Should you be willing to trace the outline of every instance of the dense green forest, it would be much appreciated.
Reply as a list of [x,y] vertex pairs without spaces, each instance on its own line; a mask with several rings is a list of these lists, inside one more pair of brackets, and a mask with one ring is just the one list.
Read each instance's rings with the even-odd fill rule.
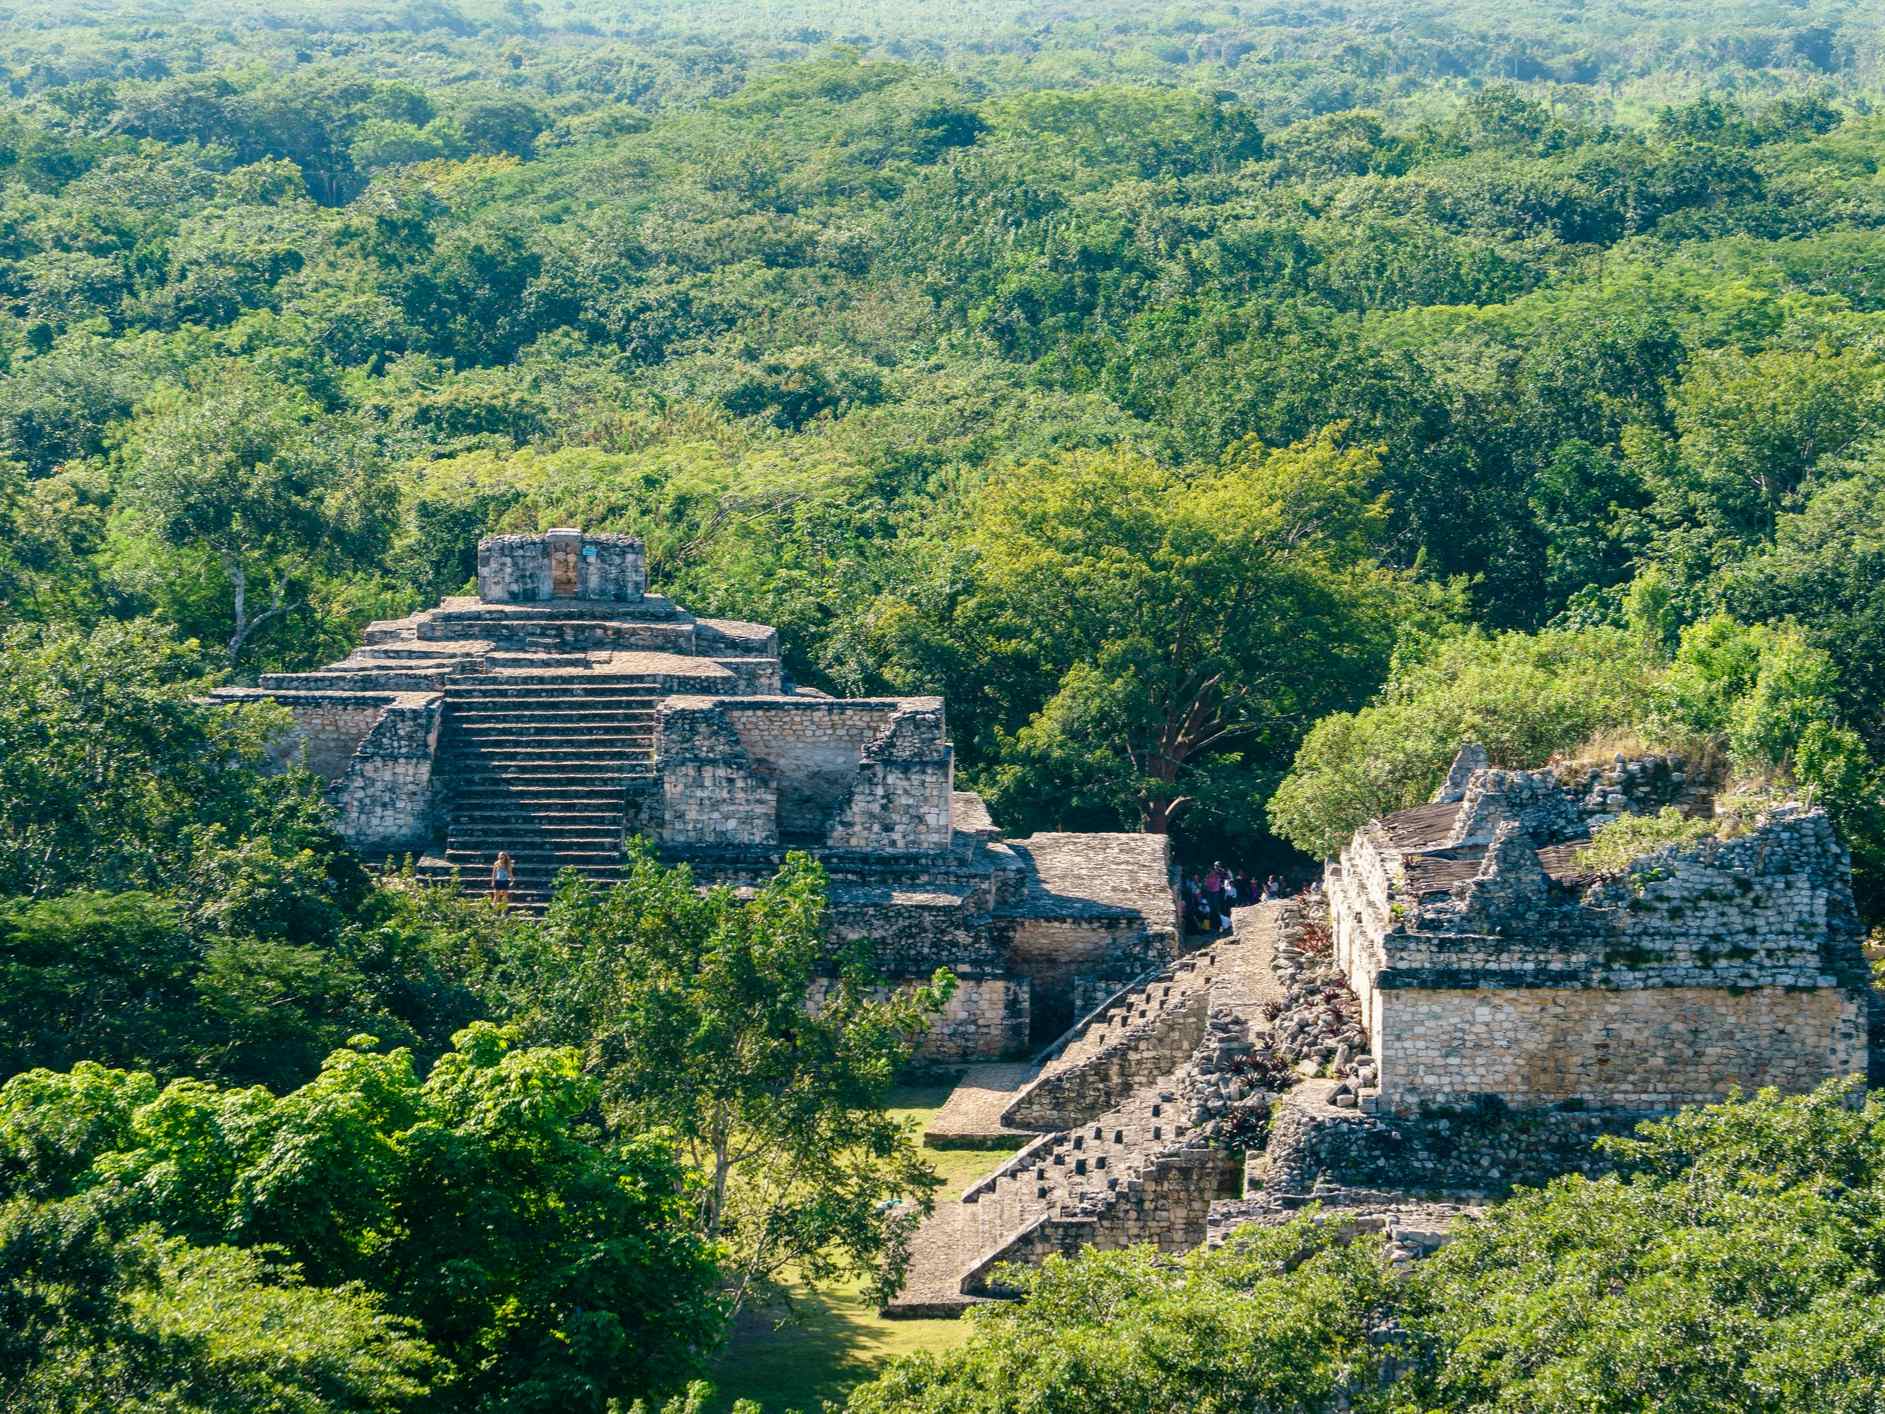
[[[364,625],[464,590],[480,534],[568,525],[643,535],[653,584],[693,609],[778,624],[797,680],[841,692],[943,694],[964,775],[1007,827],[1170,829],[1183,855],[1304,866],[1378,810],[1423,798],[1463,737],[1514,763],[1631,740],[1708,751],[1746,792],[1804,791],[1827,805],[1850,846],[1867,921],[1885,918],[1885,12],[1856,0],[1223,4],[664,0],[219,4],[76,0],[7,7],[0,39],[0,1015],[0,1356],[0,1404],[21,1409],[598,1410],[674,1395],[710,1365],[733,1307],[790,1279],[888,1281],[900,1237],[886,1205],[936,1187],[884,1111],[908,1024],[948,988],[877,1004],[861,959],[845,1001],[808,1029],[795,1010],[818,948],[817,877],[792,868],[755,901],[696,897],[645,859],[615,899],[568,894],[538,926],[374,878],[338,842],[313,779],[261,772],[269,711],[208,712],[203,689],[338,657]],[[1528,1200],[1397,1297],[1362,1248],[1295,1256],[1320,1284],[1277,1290],[1269,1248],[1173,1273],[1095,1260],[990,1325],[957,1375],[917,1363],[857,1397],[866,1409],[994,1410],[1019,1380],[1057,1404],[1087,1303],[1138,1303],[1143,1339],[1087,1369],[1134,1408],[1319,1408],[1352,1396],[1370,1330],[1328,1321],[1395,1301],[1432,1356],[1395,1408],[1713,1408],[1882,1407],[1885,1329],[1869,1311],[1878,1118],[1828,1101],[1737,1111],[1648,1143],[1638,1177]],[[1739,1356],[1664,1368],[1628,1346],[1629,1324],[1678,1327],[1716,1281],[1749,1309]],[[1170,1393],[1160,1330],[1212,1314],[1271,1341],[1191,1404]],[[733,1206],[701,1196],[701,1137],[733,1122],[755,1143]],[[1787,1238],[1792,1292],[1770,1293],[1724,1249]],[[1614,1274],[1647,1233],[1681,1231],[1664,1265]],[[1835,1141],[1862,1155],[1833,1177],[1813,1157]],[[1553,1339],[1583,1341],[1586,1365],[1544,1360]],[[1750,1150],[1799,1166],[1770,1190]],[[1265,1371],[1314,1368],[1287,1403]]]

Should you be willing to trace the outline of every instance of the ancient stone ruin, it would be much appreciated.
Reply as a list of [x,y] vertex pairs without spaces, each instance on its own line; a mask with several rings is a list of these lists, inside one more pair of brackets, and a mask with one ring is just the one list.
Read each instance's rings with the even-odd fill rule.
[[1373,1043],[1373,1105],[1399,1115],[1438,1105],[1559,1105],[1648,1110],[1721,1100],[1734,1088],[1807,1089],[1828,1077],[1866,1071],[1868,981],[1847,858],[1823,812],[1780,807],[1742,835],[1656,851],[1618,877],[1595,877],[1578,860],[1592,829],[1623,812],[1648,813],[1670,804],[1702,808],[1679,761],[1663,758],[1574,773],[1494,770],[1466,756],[1432,804],[1374,821],[1359,832],[1326,877],[1337,961],[1356,993]]
[[[1433,1250],[1461,1216],[1521,1185],[1607,1165],[1593,1141],[1679,1107],[1769,1085],[1794,1092],[1867,1070],[1869,978],[1851,892],[1849,858],[1822,812],[1786,803],[1744,819],[1717,816],[1710,788],[1672,757],[1530,771],[1497,770],[1469,746],[1430,804],[1367,823],[1326,871],[1323,895],[1236,911],[1233,934],[1111,998],[1037,1066],[964,1081],[931,1138],[1026,1143],[1019,1153],[919,1228],[911,1275],[891,1314],[943,1314],[1001,1294],[1001,1267],[1079,1248],[1151,1242],[1170,1252],[1221,1240],[1242,1224],[1282,1222],[1312,1203],[1347,1232],[1384,1232],[1405,1261]],[[1605,822],[1669,808],[1721,824],[1714,836],[1653,850],[1606,875],[1579,854]]]
[[478,547],[478,593],[399,620],[371,624],[348,658],[315,672],[265,675],[256,689],[223,689],[220,700],[271,699],[289,708],[295,726],[278,750],[326,778],[343,834],[369,857],[414,856],[419,874],[482,891],[500,849],[517,862],[517,906],[540,909],[561,870],[605,882],[621,876],[627,839],[641,834],[704,883],[751,884],[773,873],[791,848],[813,852],[829,870],[833,933],[872,941],[880,971],[894,981],[952,968],[961,984],[925,1048],[931,1056],[969,1060],[1022,1053],[1062,1033],[1099,997],[1176,958],[1180,927],[1167,840],[1138,834],[1046,834],[1003,840],[977,795],[956,790],[943,703],[935,697],[837,699],[792,684],[782,667],[776,631],[761,624],[697,617],[647,589],[643,544],[632,537],[561,530],[486,538]]
[[1013,1142],[1020,1152],[939,1210],[916,1234],[911,1273],[893,1314],[949,1313],[1001,1294],[1001,1268],[1080,1248],[1149,1242],[1175,1253],[1316,1204],[1351,1231],[1384,1231],[1407,1259],[1434,1248],[1456,1217],[1520,1184],[1603,1167],[1592,1141],[1674,1108],[1769,1084],[1794,1091],[1867,1069],[1869,982],[1844,852],[1823,812],[1785,804],[1601,875],[1579,853],[1605,822],[1664,809],[1715,819],[1710,786],[1672,757],[1527,771],[1495,768],[1469,746],[1431,803],[1367,823],[1327,870],[1322,896],[1238,910],[1232,936],[1184,954],[1167,840],[1140,834],[1001,835],[978,796],[956,790],[943,702],[933,696],[839,700],[791,683],[771,627],[692,615],[647,590],[642,545],[632,538],[559,530],[480,543],[477,594],[370,628],[342,662],[217,695],[279,701],[295,720],[279,751],[325,776],[344,833],[367,855],[412,854],[420,874],[481,890],[500,848],[518,861],[520,907],[541,907],[558,872],[618,878],[628,837],[641,834],[703,882],[748,886],[772,873],[790,848],[812,851],[828,869],[834,937],[866,940],[891,981],[951,968],[962,982],[925,1053],[972,1065],[931,1134],[939,1142]]

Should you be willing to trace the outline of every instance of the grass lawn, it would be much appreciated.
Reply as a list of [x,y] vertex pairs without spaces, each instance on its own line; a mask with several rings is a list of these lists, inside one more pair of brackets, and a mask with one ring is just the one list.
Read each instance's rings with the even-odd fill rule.
[[[756,1400],[768,1414],[797,1410],[816,1414],[823,1399],[840,1400],[851,1386],[871,1378],[877,1366],[893,1356],[924,1350],[945,1350],[963,1341],[968,1330],[961,1320],[883,1320],[856,1286],[799,1294],[795,1323],[778,1328],[774,1312],[744,1314],[711,1378],[718,1389],[710,1408],[718,1414],[739,1398]],[[1014,1149],[934,1150],[924,1146],[923,1155],[944,1180],[937,1202],[955,1201],[963,1189],[1012,1153]],[[902,1087],[895,1096],[895,1114],[915,1121],[920,1129],[944,1102],[950,1086]]]

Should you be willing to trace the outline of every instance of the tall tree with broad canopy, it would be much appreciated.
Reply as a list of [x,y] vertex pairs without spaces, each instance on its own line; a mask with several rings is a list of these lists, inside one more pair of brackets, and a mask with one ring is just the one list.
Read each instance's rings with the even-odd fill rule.
[[724,886],[698,891],[686,866],[665,870],[645,844],[634,844],[625,881],[602,893],[566,879],[544,919],[545,957],[526,1010],[528,1028],[582,1049],[615,1126],[630,1133],[660,1126],[675,1135],[698,1180],[698,1228],[722,1247],[733,1305],[775,1295],[785,1274],[811,1285],[843,1275],[862,1276],[883,1300],[899,1288],[915,1223],[931,1211],[938,1179],[923,1162],[909,1128],[886,1111],[890,1086],[913,1045],[955,985],[945,970],[927,983],[887,993],[869,967],[869,946],[827,942],[825,870],[807,854],[791,853],[777,875],[745,897]]
[[198,829],[218,822],[240,833],[264,827],[296,845],[327,837],[329,854],[340,848],[320,807],[319,782],[307,774],[264,778],[267,743],[285,725],[285,715],[271,704],[215,709],[195,700],[209,680],[195,644],[180,644],[148,620],[126,624],[107,621],[86,634],[66,627],[17,627],[0,640],[0,852],[0,894],[53,894],[77,888],[141,888],[177,883],[187,867]]
[[227,583],[227,609],[217,627],[225,636],[226,662],[236,666],[261,631],[306,606],[316,576],[369,567],[384,545],[396,491],[388,478],[376,474],[374,451],[354,419],[329,415],[306,393],[243,364],[214,367],[183,386],[165,386],[152,393],[134,414],[115,452],[124,482],[123,502],[134,525],[170,552],[210,557]]
[[335,1293],[376,1292],[377,1308],[406,1319],[445,1364],[429,1408],[441,1411],[560,1410],[599,1414],[639,1397],[672,1392],[698,1371],[723,1330],[718,1267],[691,1225],[686,1181],[670,1147],[656,1138],[606,1139],[596,1125],[599,1090],[569,1049],[515,1047],[503,1030],[482,1021],[465,1030],[423,1079],[405,1050],[373,1054],[369,1037],[331,1055],[317,1079],[284,1095],[180,1079],[160,1088],[151,1076],[82,1062],[70,1072],[27,1071],[0,1087],[0,1201],[100,1204],[114,1232],[146,1228],[204,1251],[233,1247],[293,1263],[307,1286]]
[[1175,469],[1134,453],[1077,453],[1024,466],[985,485],[966,533],[974,587],[956,606],[953,625],[1020,726],[1005,738],[992,782],[996,806],[1048,824],[1067,817],[1135,823],[1148,832],[1164,832],[1189,808],[1220,816],[1258,805],[1303,731],[1322,715],[1359,701],[1385,671],[1396,625],[1420,602],[1405,581],[1373,561],[1386,506],[1368,490],[1379,464],[1374,451],[1345,448],[1332,430],[1282,450],[1247,441],[1203,475]]

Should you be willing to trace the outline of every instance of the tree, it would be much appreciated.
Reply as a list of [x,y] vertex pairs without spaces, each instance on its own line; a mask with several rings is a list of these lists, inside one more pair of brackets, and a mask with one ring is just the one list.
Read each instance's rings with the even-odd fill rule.
[[[292,833],[303,842],[319,805],[318,782],[294,773],[263,782],[267,743],[284,727],[284,717],[272,706],[215,709],[195,699],[205,684],[202,659],[192,645],[178,645],[152,623],[104,623],[87,635],[68,628],[16,628],[0,639],[0,894],[47,894],[85,887],[120,889],[176,883],[187,867],[196,828],[220,822],[244,832],[263,819],[286,832],[297,812],[303,817]],[[330,827],[314,826],[330,840],[330,854],[340,846]]]
[[1017,1410],[1091,1410],[1098,1414],[1136,1414],[1150,1410],[1193,1410],[1208,1414],[1262,1409],[1282,1414],[1369,1406],[1384,1354],[1369,1336],[1392,1308],[1395,1281],[1378,1241],[1343,1242],[1334,1225],[1297,1221],[1281,1229],[1243,1231],[1221,1249],[1201,1249],[1176,1262],[1145,1246],[1047,1259],[1038,1269],[1010,1269],[1023,1299],[970,1312],[967,1344],[944,1355],[926,1353],[902,1358],[847,1400],[850,1414],[1004,1414]]
[[1570,1176],[1501,1204],[1419,1270],[1401,1319],[1427,1356],[1406,1386],[1407,1407],[1572,1411],[1765,1411],[1874,1409],[1885,1397],[1885,1304],[1881,1304],[1877,1238],[1885,1160],[1885,1106],[1836,1081],[1811,1095],[1782,1099],[1773,1092],[1647,1125],[1635,1140],[1605,1141],[1626,1162],[1627,1176],[1593,1180]]
[[202,1253],[231,1246],[293,1262],[308,1286],[336,1296],[371,1291],[380,1308],[411,1321],[448,1367],[432,1408],[469,1411],[494,1407],[594,1410],[679,1387],[698,1367],[722,1329],[711,1250],[692,1232],[684,1183],[671,1150],[657,1139],[604,1140],[590,1124],[599,1095],[570,1050],[515,1048],[500,1029],[483,1022],[465,1030],[422,1082],[407,1051],[338,1050],[311,1083],[281,1096],[181,1079],[159,1089],[150,1076],[82,1063],[66,1074],[31,1070],[0,1087],[0,1199],[97,1203],[116,1232],[150,1226]]
[[[372,451],[349,420],[325,414],[307,395],[240,364],[199,375],[187,385],[165,387],[147,398],[115,450],[124,481],[124,504],[136,525],[170,552],[208,554],[227,583],[226,658],[233,667],[263,627],[306,607],[311,576],[370,566],[384,542],[391,489],[374,474]],[[257,610],[251,596],[266,592],[266,606]]]
[[625,881],[600,894],[570,883],[559,889],[543,924],[551,956],[525,1000],[528,1030],[582,1048],[618,1131],[662,1127],[674,1134],[699,1181],[697,1221],[705,1238],[724,1247],[732,1305],[772,1293],[785,1273],[812,1284],[846,1273],[861,1275],[886,1300],[901,1284],[910,1231],[931,1209],[938,1180],[924,1164],[906,1127],[886,1112],[889,1085],[953,984],[947,973],[884,998],[869,965],[869,946],[827,942],[824,870],[807,856],[796,853],[746,900],[724,886],[698,891],[687,868],[663,869],[645,844],[634,846]]
[[1077,454],[1020,468],[985,487],[966,533],[974,587],[956,608],[952,630],[997,667],[1009,719],[1021,718],[993,778],[997,804],[1020,805],[1024,819],[1081,807],[1161,833],[1193,802],[1222,806],[1221,774],[1280,762],[1313,720],[1361,697],[1384,670],[1397,618],[1412,602],[1395,576],[1376,570],[1370,556],[1385,510],[1366,490],[1377,461],[1326,434],[1280,451],[1246,443],[1212,473],[1190,477],[1134,454]]
[[1441,780],[1459,747],[1470,740],[1484,745],[1497,763],[1526,768],[1582,744],[1595,734],[1635,724],[1645,709],[1643,686],[1661,670],[1659,656],[1639,639],[1618,629],[1488,636],[1476,632],[1412,645],[1373,702],[1358,711],[1333,714],[1318,722],[1303,740],[1292,769],[1269,803],[1269,815],[1276,832],[1316,858],[1334,858],[1359,826],[1375,816],[1422,803]]
[[406,1321],[386,1315],[378,1297],[356,1286],[326,1289],[306,1285],[292,1266],[230,1246],[195,1247],[148,1227],[116,1231],[95,1202],[84,1198],[52,1203],[0,1202],[0,1405],[17,1414],[51,1414],[80,1408],[151,1412],[181,1408],[210,1414],[376,1414],[418,1408],[445,1371],[437,1356]]

